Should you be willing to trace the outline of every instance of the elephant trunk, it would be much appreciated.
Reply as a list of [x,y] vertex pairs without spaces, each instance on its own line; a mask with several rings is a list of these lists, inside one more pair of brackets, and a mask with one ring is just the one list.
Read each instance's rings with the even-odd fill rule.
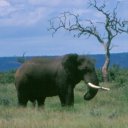
[[97,93],[99,89],[107,91],[111,90],[109,89],[111,88],[102,87],[95,85],[91,83],[88,83],[88,92],[84,95],[84,99],[87,100],[89,100],[93,98]]
[[84,82],[87,83],[88,87],[87,93],[84,95],[84,99],[86,100],[90,100],[95,97],[99,89],[104,90],[105,90],[109,91],[110,89],[109,88],[101,87],[99,85],[99,81],[97,77],[96,71],[95,70],[90,72],[89,72],[84,75]]
[[88,87],[88,91],[87,92],[84,96],[85,101],[86,100],[91,100],[94,96],[95,98],[96,93],[97,95],[98,89],[90,87]]
[[98,86],[95,87],[99,87],[99,83],[96,73],[92,73],[94,74],[85,75],[84,78],[85,83],[87,83],[88,84],[88,89],[85,95],[84,94],[84,99],[87,100],[91,100],[94,96],[95,98],[96,93],[97,95],[98,89],[99,88],[94,88],[90,86],[89,85],[89,83],[92,83],[93,86],[94,84]]

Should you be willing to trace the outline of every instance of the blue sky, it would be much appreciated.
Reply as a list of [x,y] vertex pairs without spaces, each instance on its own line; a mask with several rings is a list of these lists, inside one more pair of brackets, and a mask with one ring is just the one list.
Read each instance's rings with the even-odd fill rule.
[[[52,34],[46,30],[49,28],[49,24],[48,20],[56,16],[65,11],[69,11],[76,14],[80,14],[82,16],[87,19],[98,20],[102,21],[104,18],[102,15],[93,9],[88,7],[88,0],[33,0],[0,0],[0,56],[22,56],[24,52],[27,57],[32,55],[36,56],[45,55],[61,55],[69,53],[88,54],[101,54],[105,52],[101,44],[93,37],[86,39],[85,37],[79,38],[74,38],[72,33],[64,32],[57,32],[52,38]],[[112,43],[113,47],[110,53],[128,52],[128,35],[124,34],[115,38]],[[128,0],[116,0],[114,1],[110,0],[106,0],[108,8],[113,8],[116,2],[120,1],[118,8],[118,16],[124,18],[128,18],[127,8],[128,6]],[[102,0],[96,0],[99,2]]]

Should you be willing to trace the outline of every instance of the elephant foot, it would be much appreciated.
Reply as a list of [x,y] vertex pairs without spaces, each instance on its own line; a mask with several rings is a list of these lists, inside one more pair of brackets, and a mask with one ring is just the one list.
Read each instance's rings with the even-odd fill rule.
[[19,96],[18,99],[18,106],[24,107],[28,106],[27,105],[28,100],[25,98],[23,98]]
[[41,98],[43,97],[37,99],[38,109],[44,109],[44,107],[45,97]]

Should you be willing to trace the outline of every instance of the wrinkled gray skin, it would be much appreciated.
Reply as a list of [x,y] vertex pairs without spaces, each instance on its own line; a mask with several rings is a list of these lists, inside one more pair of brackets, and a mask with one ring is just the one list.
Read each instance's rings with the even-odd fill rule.
[[[69,106],[74,105],[74,89],[77,83],[79,83],[82,79],[86,83],[90,82],[96,85],[99,85],[95,70],[94,65],[90,59],[84,56],[80,56],[76,54],[69,54],[64,56],[56,58],[50,58],[46,59],[42,58],[37,58],[30,60],[26,62],[16,71],[15,78],[15,84],[17,91],[18,101],[19,105],[26,106],[28,101],[34,102],[37,101],[39,107],[44,105],[45,99],[47,97],[55,96],[59,96],[60,100],[62,106]],[[96,94],[98,90],[88,87],[88,90],[84,97],[85,100],[89,100],[93,98]]]

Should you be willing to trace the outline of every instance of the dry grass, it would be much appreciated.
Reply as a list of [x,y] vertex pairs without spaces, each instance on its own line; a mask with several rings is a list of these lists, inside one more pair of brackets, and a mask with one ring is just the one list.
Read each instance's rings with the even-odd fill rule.
[[74,107],[68,108],[61,108],[60,103],[58,97],[48,98],[46,101],[45,109],[43,110],[39,110],[36,108],[32,108],[30,102],[27,108],[19,108],[16,106],[17,102],[16,96],[16,92],[13,84],[1,85],[0,86],[0,128],[79,128],[127,128],[128,126],[128,94],[128,89],[127,85],[122,88],[117,88],[111,84],[108,85],[104,84],[104,86],[109,86],[112,90],[109,92],[98,91],[100,92],[98,94],[93,100],[85,102],[82,97],[84,93],[85,89],[82,83],[80,83],[81,85],[76,87],[75,92],[75,103]]

